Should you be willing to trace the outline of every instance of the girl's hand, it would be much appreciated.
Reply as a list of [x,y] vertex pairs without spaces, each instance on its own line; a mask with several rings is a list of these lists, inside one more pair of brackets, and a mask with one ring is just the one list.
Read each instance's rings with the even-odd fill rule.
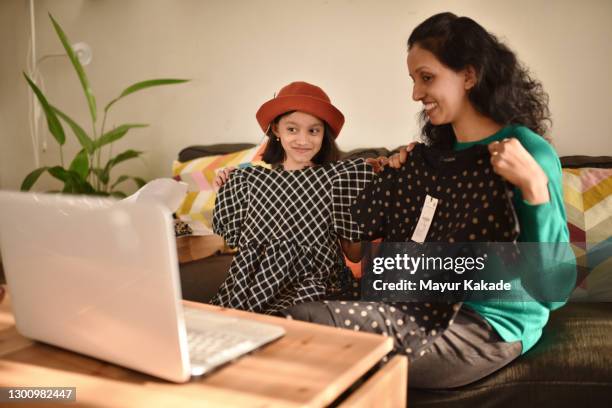
[[414,146],[416,146],[417,142],[412,142],[404,148],[401,148],[398,153],[393,154],[391,157],[381,156],[377,158],[370,158],[366,159],[366,163],[370,164],[373,168],[374,172],[378,173],[384,169],[384,167],[388,165],[393,168],[400,168],[402,164],[406,162],[409,152],[413,150]]
[[516,138],[505,139],[501,142],[493,142],[487,146],[491,154],[491,163],[494,171],[509,182],[516,186],[521,190],[523,197],[528,203],[536,205],[545,203],[550,200],[548,189],[548,178],[542,169],[535,160]]
[[371,166],[372,166],[374,172],[377,173],[381,172],[387,164],[389,159],[385,156],[380,156],[376,158],[367,158],[365,162]]
[[404,148],[400,149],[398,153],[393,154],[389,159],[388,163],[390,167],[395,168],[400,168],[407,160],[408,155],[414,148],[419,142],[412,142]]
[[213,186],[216,192],[217,191],[227,182],[232,171],[236,170],[236,167],[227,167],[218,171],[214,180],[213,185]]

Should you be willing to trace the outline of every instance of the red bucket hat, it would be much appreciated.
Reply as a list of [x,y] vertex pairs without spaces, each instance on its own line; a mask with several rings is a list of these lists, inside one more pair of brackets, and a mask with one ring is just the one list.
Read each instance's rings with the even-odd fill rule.
[[305,112],[325,121],[331,128],[336,136],[338,136],[344,123],[344,116],[337,108],[332,105],[329,97],[322,89],[314,85],[304,82],[293,82],[282,88],[276,96],[262,105],[259,109],[256,114],[257,121],[264,132],[267,132],[271,123],[277,116],[287,112],[295,110]]

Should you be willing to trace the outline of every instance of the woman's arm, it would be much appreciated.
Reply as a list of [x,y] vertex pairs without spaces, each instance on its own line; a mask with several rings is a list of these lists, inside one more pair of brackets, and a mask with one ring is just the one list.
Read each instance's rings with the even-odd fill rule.
[[213,182],[213,186],[215,191],[217,191],[228,181],[231,174],[235,169],[236,171],[236,167],[232,166],[231,166],[219,170],[217,173]]
[[523,268],[522,284],[530,292],[534,298],[553,310],[563,305],[573,289],[576,279],[575,258],[569,243],[569,235],[563,201],[562,182],[562,172],[558,157],[551,146],[538,136],[530,137],[522,133],[516,135],[522,139],[512,138],[488,146],[491,153],[491,162],[495,172],[503,177],[516,187],[514,191],[516,195],[513,200],[520,226],[519,242],[539,243],[524,248],[524,256],[527,261]]

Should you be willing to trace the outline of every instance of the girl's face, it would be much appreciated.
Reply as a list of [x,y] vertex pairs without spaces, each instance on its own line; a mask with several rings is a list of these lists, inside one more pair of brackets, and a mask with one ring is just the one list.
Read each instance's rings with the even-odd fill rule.
[[409,74],[413,81],[413,100],[422,102],[429,119],[433,125],[452,124],[460,120],[462,115],[470,104],[468,97],[468,92],[475,84],[473,73],[466,70],[456,72],[440,62],[434,54],[414,44],[408,53],[407,62]]
[[286,170],[297,170],[312,165],[312,158],[320,151],[324,135],[324,122],[316,117],[307,113],[296,111],[281,118],[278,123],[273,125],[272,129],[275,135],[279,138],[286,157],[283,165]]

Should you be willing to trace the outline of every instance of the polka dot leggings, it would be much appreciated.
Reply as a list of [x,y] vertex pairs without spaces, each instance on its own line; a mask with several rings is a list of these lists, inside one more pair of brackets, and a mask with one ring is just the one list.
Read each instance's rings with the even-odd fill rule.
[[453,322],[454,318],[461,307],[461,303],[443,303],[381,302],[347,301],[323,301],[298,304],[282,312],[285,317],[305,321],[354,330],[380,334],[393,338],[394,342],[394,352],[407,355],[410,360],[415,359],[426,354],[428,348]]

